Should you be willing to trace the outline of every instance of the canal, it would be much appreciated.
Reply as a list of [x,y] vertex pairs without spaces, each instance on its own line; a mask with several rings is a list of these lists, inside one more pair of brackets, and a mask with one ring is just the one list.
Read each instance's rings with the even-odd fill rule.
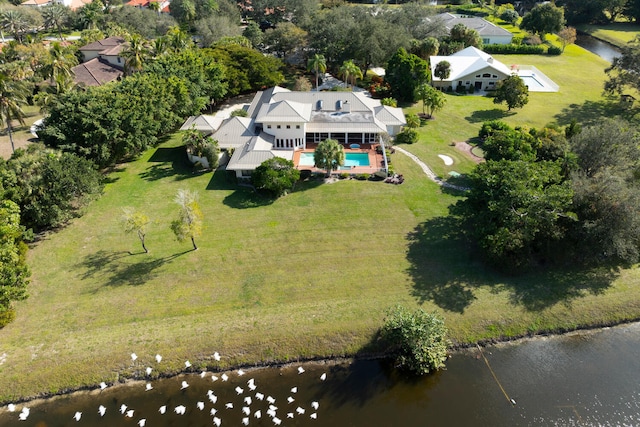
[[[448,362],[446,370],[418,379],[404,377],[382,361],[360,361],[349,364],[321,363],[303,365],[304,372],[298,372],[299,365],[276,368],[228,372],[226,383],[218,372],[214,381],[211,373],[194,373],[150,382],[151,389],[146,392],[146,382],[109,387],[102,391],[83,392],[25,405],[31,408],[26,421],[18,421],[24,404],[17,404],[14,412],[3,411],[0,415],[1,426],[212,426],[215,419],[225,426],[274,426],[274,416],[285,426],[470,426],[603,426],[640,425],[640,324],[631,324],[597,331],[582,332],[556,337],[540,338],[457,353]],[[105,410],[104,417],[97,414],[101,404]],[[74,420],[75,412],[81,412],[79,421]],[[183,406],[184,414],[175,413]]]
[[616,47],[608,43],[604,42],[589,35],[584,33],[579,33],[575,42],[575,44],[601,57],[609,62],[612,62],[613,58],[621,55],[620,50]]

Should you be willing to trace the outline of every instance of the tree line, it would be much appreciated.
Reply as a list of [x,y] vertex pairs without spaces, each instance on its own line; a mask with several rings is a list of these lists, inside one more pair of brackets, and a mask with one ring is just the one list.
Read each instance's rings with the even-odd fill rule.
[[512,128],[500,121],[484,123],[480,132],[481,146],[485,153],[486,162],[477,166],[469,176],[470,189],[466,197],[451,207],[451,214],[461,222],[468,238],[475,242],[488,261],[499,268],[515,271],[543,264],[585,263],[629,265],[640,261],[640,220],[635,213],[640,209],[640,189],[638,178],[640,163],[639,135],[634,127],[621,120],[605,119],[602,123],[582,129],[575,123],[563,129],[552,127],[541,129]]

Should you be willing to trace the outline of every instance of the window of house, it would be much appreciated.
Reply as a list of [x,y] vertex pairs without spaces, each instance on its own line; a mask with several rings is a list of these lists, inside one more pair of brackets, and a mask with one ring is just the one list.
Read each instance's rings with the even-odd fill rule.
[[484,78],[490,78],[491,76],[491,74],[487,73],[485,73],[481,76]]
[[290,125],[286,125],[286,128],[289,129],[292,127]]
[[492,78],[498,78],[498,76],[496,75],[492,75]]
[[486,44],[490,44],[490,39],[486,38],[483,38],[482,41],[482,43],[486,45]]
[[272,126],[271,125],[267,125],[267,128],[270,129],[271,129]]
[[466,81],[466,83],[464,84],[469,85],[470,83],[470,81]]
[[277,129],[281,129],[281,125],[277,125]]
[[300,129],[300,125],[296,125],[296,129]]

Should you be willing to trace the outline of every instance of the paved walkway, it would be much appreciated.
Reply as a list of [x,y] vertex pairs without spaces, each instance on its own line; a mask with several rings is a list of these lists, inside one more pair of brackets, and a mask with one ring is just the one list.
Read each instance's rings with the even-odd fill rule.
[[467,187],[457,186],[444,181],[433,172],[429,167],[429,166],[422,161],[415,155],[400,147],[394,146],[393,148],[397,151],[407,156],[412,159],[415,163],[419,165],[423,171],[428,177],[430,179],[439,185],[449,188],[461,191],[466,191],[469,189]]

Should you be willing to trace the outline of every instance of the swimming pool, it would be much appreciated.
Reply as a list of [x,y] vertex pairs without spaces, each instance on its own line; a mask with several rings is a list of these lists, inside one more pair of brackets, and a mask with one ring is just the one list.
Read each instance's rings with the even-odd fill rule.
[[[370,166],[369,157],[368,153],[345,153],[345,161],[343,167],[348,168],[355,166]],[[299,166],[314,166],[313,152],[304,152],[300,154]]]
[[535,91],[535,89],[540,89],[545,87],[544,85],[535,78],[535,76],[529,75],[522,75],[524,76],[520,76],[526,86],[531,90]]

